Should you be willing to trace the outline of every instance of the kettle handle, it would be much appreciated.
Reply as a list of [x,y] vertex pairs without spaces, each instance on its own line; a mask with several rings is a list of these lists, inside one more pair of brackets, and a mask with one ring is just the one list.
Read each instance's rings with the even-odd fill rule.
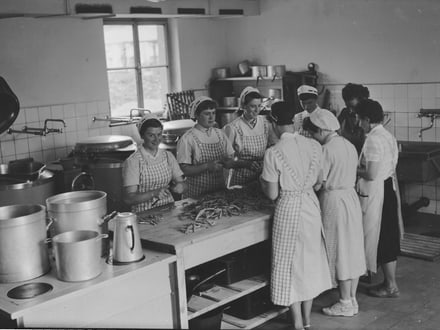
[[130,251],[133,252],[135,245],[134,230],[132,225],[128,225],[126,228],[126,231],[130,230],[131,232],[131,244]]

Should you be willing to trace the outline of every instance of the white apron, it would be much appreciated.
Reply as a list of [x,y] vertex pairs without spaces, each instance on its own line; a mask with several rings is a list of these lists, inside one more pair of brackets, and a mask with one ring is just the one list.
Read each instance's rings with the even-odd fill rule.
[[292,177],[302,189],[295,191],[281,191],[275,209],[272,238],[271,298],[275,305],[289,306],[295,302],[309,300],[331,287],[330,274],[324,245],[319,203],[317,198],[312,188],[305,189],[306,186],[310,186],[309,179],[310,175],[315,169],[318,148],[310,151],[314,153],[308,173],[304,181],[300,184],[302,179],[298,179],[280,151],[275,148],[275,155]]
[[[154,164],[148,164],[147,160],[143,156],[141,152],[136,155],[138,156],[140,173],[139,191],[143,193],[148,191],[167,187],[172,179],[172,172],[168,162],[168,157],[167,152],[163,152],[161,161]],[[153,199],[146,202],[133,205],[132,208],[132,212],[138,213],[152,208],[152,203],[156,201]],[[168,189],[166,191],[166,197],[156,202],[155,207],[158,206],[165,205],[174,201],[172,195]]]
[[[191,176],[187,177],[188,191],[182,196],[185,198],[191,198],[220,189],[224,186],[223,177],[223,171],[218,171],[216,172],[205,172],[195,176]],[[221,160],[224,156],[224,146],[220,134],[214,129],[215,134],[217,134],[219,141],[216,143],[202,143],[193,132],[192,134],[200,150],[201,156],[199,161],[194,161],[194,165],[201,164],[216,160]]]
[[[375,180],[369,181],[359,177],[357,184],[357,191],[360,199],[362,211],[364,232],[365,253],[366,255],[367,270],[376,273],[377,271],[377,253],[380,233],[384,196],[384,181],[388,178],[378,178]],[[394,172],[392,176],[394,190],[398,199],[401,197],[397,195],[397,188],[396,176]],[[365,160],[363,154],[364,150],[362,149],[359,159],[359,164],[365,165]]]

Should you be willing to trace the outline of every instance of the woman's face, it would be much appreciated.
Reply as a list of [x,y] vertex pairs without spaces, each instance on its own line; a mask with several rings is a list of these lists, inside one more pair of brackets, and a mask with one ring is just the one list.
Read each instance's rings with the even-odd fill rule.
[[155,151],[157,150],[162,140],[162,128],[160,127],[148,127],[145,131],[142,137],[144,141],[143,146],[147,149]]
[[356,107],[359,102],[359,99],[358,98],[354,98],[346,102],[346,104],[347,108],[353,111],[355,107]]
[[314,111],[317,107],[317,99],[310,98],[303,101],[300,101],[300,103],[303,109],[310,113]]
[[257,98],[259,99],[253,99],[245,105],[243,106],[244,114],[246,119],[249,120],[255,119],[258,115],[260,111],[260,107],[262,102],[261,99]]
[[369,133],[370,129],[370,122],[368,118],[359,118],[358,124],[363,130],[365,134]]
[[210,108],[212,109],[207,109],[200,112],[198,116],[197,114],[197,120],[198,124],[205,128],[209,128],[214,126],[215,124],[216,113],[216,109],[214,109]]

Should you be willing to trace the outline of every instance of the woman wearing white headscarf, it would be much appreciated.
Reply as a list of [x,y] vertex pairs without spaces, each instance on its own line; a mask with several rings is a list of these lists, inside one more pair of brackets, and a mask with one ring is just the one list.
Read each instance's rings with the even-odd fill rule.
[[196,125],[184,134],[177,144],[177,159],[185,176],[187,177],[188,191],[183,197],[196,197],[206,193],[215,191],[224,187],[223,168],[228,168],[232,166],[234,151],[231,144],[223,130],[214,127],[215,123],[217,103],[208,97],[202,96],[193,101],[190,106],[190,116],[197,121]]
[[274,129],[280,140],[266,151],[264,158],[264,166],[260,180],[264,193],[271,199],[277,201],[273,220],[272,239],[271,298],[275,305],[289,306],[291,311],[295,329],[301,329],[310,327],[310,318],[313,299],[324,291],[331,288],[330,274],[323,236],[320,205],[313,188],[318,181],[322,158],[322,148],[315,140],[302,136],[294,131],[292,120],[293,112],[284,101],[272,104],[272,117],[275,124]]
[[366,267],[361,206],[355,188],[358,158],[356,149],[352,143],[335,132],[340,129],[340,125],[335,115],[325,109],[317,109],[304,119],[303,128],[310,133],[313,138],[322,144],[323,152],[322,168],[320,177],[321,189],[319,195],[328,257],[333,286],[339,284],[340,300],[331,306],[323,309],[323,313],[330,316],[352,316],[358,313],[358,304],[356,298],[356,293],[359,277],[366,273]]
[[131,205],[133,212],[141,212],[152,208],[170,203],[174,201],[173,197],[169,190],[181,195],[186,189],[186,184],[184,181],[183,174],[173,154],[158,148],[162,138],[162,123],[153,115],[146,115],[138,124],[139,135],[144,141],[133,154],[124,161],[122,174],[123,176],[123,197],[124,201],[127,205]]
[[231,185],[242,185],[257,179],[258,176],[261,172],[264,153],[268,146],[271,130],[271,126],[264,116],[259,115],[262,97],[258,89],[251,87],[246,87],[242,92],[239,99],[240,107],[244,113],[223,128],[225,132],[232,144],[238,158],[236,167],[241,167],[234,170],[231,180]]

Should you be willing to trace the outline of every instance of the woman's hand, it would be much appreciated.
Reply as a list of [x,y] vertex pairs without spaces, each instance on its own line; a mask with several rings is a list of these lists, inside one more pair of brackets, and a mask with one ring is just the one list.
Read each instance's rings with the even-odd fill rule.
[[223,169],[223,165],[221,161],[217,160],[213,161],[211,161],[207,163],[207,170],[210,172],[215,172],[219,171]]
[[167,188],[159,188],[161,189],[156,189],[153,198],[163,199],[167,197],[168,195]]
[[176,194],[180,194],[184,193],[186,186],[184,182],[179,182],[177,183],[171,187],[171,191]]
[[251,170],[258,173],[262,171],[263,169],[263,165],[261,161],[252,161],[250,166],[250,170]]

